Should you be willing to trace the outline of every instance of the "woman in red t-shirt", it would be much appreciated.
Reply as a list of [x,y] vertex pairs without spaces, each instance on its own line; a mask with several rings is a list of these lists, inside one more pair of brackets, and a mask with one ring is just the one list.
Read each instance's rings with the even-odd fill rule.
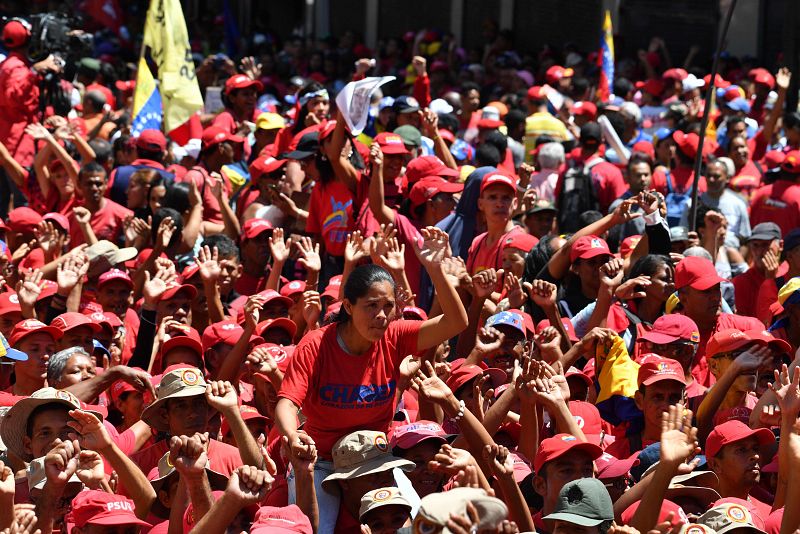
[[[394,414],[399,382],[413,375],[417,368],[410,355],[420,353],[460,333],[467,325],[467,315],[459,296],[446,280],[442,266],[448,246],[448,235],[439,229],[431,227],[422,230],[423,244],[413,243],[420,261],[429,273],[443,314],[423,322],[417,321],[393,320],[399,316],[395,295],[396,285],[388,271],[376,265],[365,265],[354,270],[347,279],[341,311],[336,322],[310,333],[297,345],[282,384],[276,409],[276,424],[295,454],[306,458],[315,445],[321,459],[314,468],[320,472],[315,477],[316,486],[333,470],[331,449],[339,438],[356,430],[387,431]],[[327,493],[320,485],[317,489],[321,512],[320,524],[334,525],[338,514],[338,495]],[[298,432],[297,412],[301,407],[306,420],[303,430]]]

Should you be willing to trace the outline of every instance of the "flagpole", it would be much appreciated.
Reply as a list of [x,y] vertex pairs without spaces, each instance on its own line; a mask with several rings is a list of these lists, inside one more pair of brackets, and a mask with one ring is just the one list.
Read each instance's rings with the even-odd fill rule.
[[719,60],[727,34],[732,16],[737,0],[730,0],[729,6],[724,23],[723,27],[719,35],[716,51],[714,57],[708,86],[705,97],[705,106],[700,131],[698,147],[694,165],[694,178],[692,186],[691,204],[689,216],[689,231],[693,231],[696,226],[696,217],[698,206],[698,191],[701,166],[703,158],[702,154],[709,118],[711,112],[712,96],[714,92]]

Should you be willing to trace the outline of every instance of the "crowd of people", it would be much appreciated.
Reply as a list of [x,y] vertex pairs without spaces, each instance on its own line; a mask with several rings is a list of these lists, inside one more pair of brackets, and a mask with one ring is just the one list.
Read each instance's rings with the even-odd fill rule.
[[[219,54],[197,59],[200,88],[220,87],[223,108],[202,113],[203,135],[180,145],[155,128],[131,134],[132,80],[111,80],[105,59],[83,58],[60,84],[66,100],[41,104],[40,80],[64,67],[51,56],[34,64],[28,56],[30,28],[14,19],[1,30],[7,57],[0,65],[0,163],[8,194],[0,229],[0,533],[147,533],[500,533],[599,534],[794,533],[800,529],[800,486],[790,481],[800,464],[800,114],[785,105],[792,74],[784,67],[774,72],[727,55],[707,101],[708,72],[692,62],[675,68],[660,38],[634,60],[620,59],[610,96],[601,99],[594,55],[568,49],[521,57],[502,31],[482,56],[462,51],[449,39],[427,30],[388,43],[376,54],[348,36],[310,52],[290,39],[282,49],[236,62]],[[365,130],[355,136],[334,98],[346,83],[386,73],[399,79],[373,94]],[[349,58],[347,75],[336,75],[342,58]]]

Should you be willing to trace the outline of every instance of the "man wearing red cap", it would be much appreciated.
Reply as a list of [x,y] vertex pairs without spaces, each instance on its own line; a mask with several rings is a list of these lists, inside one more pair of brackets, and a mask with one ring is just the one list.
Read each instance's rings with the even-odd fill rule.
[[96,490],[90,490],[79,493],[73,500],[71,511],[65,520],[72,524],[71,532],[75,534],[96,534],[113,532],[139,532],[141,527],[150,527],[151,525],[137,517],[135,505],[133,501],[123,496]]
[[235,282],[235,291],[241,295],[252,295],[266,288],[268,276],[269,261],[273,256],[271,248],[273,229],[272,225],[267,221],[262,219],[250,219],[244,223],[242,228],[240,252],[241,256],[241,274]]
[[643,428],[637,428],[635,432],[628,431],[626,436],[617,438],[605,451],[618,458],[625,458],[660,440],[662,428],[662,414],[683,401],[686,381],[681,364],[674,359],[648,355],[639,368],[637,379],[638,389],[634,398],[637,408],[642,412],[643,420]]
[[517,185],[515,179],[499,172],[490,172],[483,177],[480,188],[480,195],[478,199],[478,210],[485,216],[487,231],[475,237],[468,251],[467,268],[471,275],[490,268],[499,269],[502,264],[502,249],[506,240],[517,233],[524,233],[521,227],[516,226],[511,220],[511,216],[517,208]]
[[83,243],[93,244],[92,236],[95,240],[107,240],[113,243],[119,242],[123,229],[123,223],[127,218],[132,216],[133,212],[105,196],[108,184],[106,170],[96,162],[89,162],[83,166],[78,176],[77,186],[82,202],[81,208],[76,208],[70,217],[70,242],[73,247]]
[[775,442],[775,436],[768,428],[750,429],[746,424],[736,420],[732,420],[719,425],[711,432],[706,441],[705,452],[709,468],[716,474],[719,480],[718,491],[723,498],[738,498],[750,503],[757,512],[764,518],[768,517],[771,511],[770,505],[755,498],[751,494],[758,484],[762,465],[761,454],[765,447]]
[[699,257],[685,257],[675,268],[675,284],[682,307],[681,312],[690,318],[697,324],[700,334],[700,342],[692,369],[693,376],[702,386],[710,386],[715,381],[708,368],[708,363],[705,355],[707,342],[715,332],[727,328],[736,328],[742,330],[756,330],[764,327],[757,319],[721,312],[721,282],[725,280],[720,278],[710,260]]
[[[223,166],[228,165],[242,158],[245,139],[229,132],[217,126],[212,126],[204,129],[198,163],[177,181],[186,182],[193,181],[201,195],[203,202],[203,220],[218,225],[219,231],[223,228],[223,219],[220,204],[211,190],[216,178],[211,173],[217,173],[221,175]],[[222,186],[230,194],[232,185],[222,176],[223,182]]]
[[699,329],[692,319],[684,315],[678,314],[661,315],[652,325],[652,329],[645,332],[638,337],[636,355],[643,355],[653,353],[663,357],[672,358],[680,363],[684,373],[686,388],[686,398],[691,399],[702,395],[706,392],[707,388],[698,383],[691,374],[692,367],[699,344],[700,338]]
[[791,230],[800,226],[800,184],[797,179],[800,174],[800,150],[794,150],[787,153],[781,166],[781,170],[774,183],[763,186],[756,191],[751,200],[750,223],[754,225],[766,222],[773,222],[780,227],[782,235],[788,234]]

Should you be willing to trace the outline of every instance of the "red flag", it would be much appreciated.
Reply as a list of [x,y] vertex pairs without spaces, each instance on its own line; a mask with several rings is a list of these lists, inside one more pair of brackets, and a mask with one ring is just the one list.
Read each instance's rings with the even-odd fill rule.
[[176,143],[182,146],[187,144],[190,139],[201,139],[202,137],[203,128],[200,119],[200,115],[198,111],[192,115],[188,120],[176,128],[168,132],[168,136]]
[[112,30],[116,35],[120,36],[120,32],[123,25],[123,13],[119,6],[117,0],[87,0],[83,5],[83,10],[102,25]]

